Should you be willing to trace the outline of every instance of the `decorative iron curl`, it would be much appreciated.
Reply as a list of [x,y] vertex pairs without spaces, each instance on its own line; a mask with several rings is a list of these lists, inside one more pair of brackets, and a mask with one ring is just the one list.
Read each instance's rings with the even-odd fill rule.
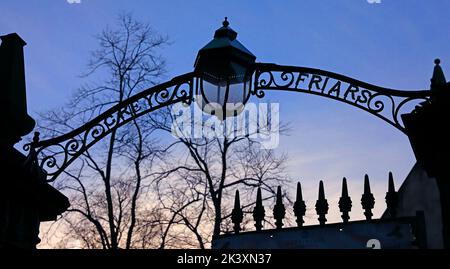
[[[275,86],[276,85],[278,87],[290,87],[294,82],[295,76],[293,72],[288,71],[284,71],[280,74],[280,78],[282,82],[282,83],[276,81],[276,79],[273,79],[272,80]],[[273,78],[273,76],[271,77]]]
[[74,155],[81,149],[83,145],[82,145],[78,139],[71,139],[73,140],[69,140],[64,147],[64,152],[67,152],[67,155],[73,156]]
[[[405,91],[386,88],[374,85],[332,72],[311,68],[291,66],[282,66],[273,64],[259,63],[255,67],[254,87],[251,91],[251,94],[259,98],[264,98],[266,90],[279,90],[308,93],[321,96],[340,101],[364,110],[380,118],[406,134],[405,127],[401,121],[399,112],[406,104],[414,102],[418,103],[430,101],[431,91],[427,90],[415,91]],[[342,84],[348,85],[347,89],[341,89]],[[353,96],[353,100],[349,100],[349,96]],[[329,87],[333,84],[336,88]],[[302,83],[308,86],[302,87]]]
[[414,102],[416,105],[417,107],[417,104],[421,104],[424,102],[430,102],[430,99],[428,98],[423,98],[413,97],[409,97],[411,98],[407,98],[398,103],[398,104],[393,113],[395,122],[397,125],[401,125],[401,124],[398,119],[402,116],[399,114],[402,108],[407,104]]
[[386,95],[381,93],[377,93],[372,95],[371,95],[367,102],[367,107],[371,112],[375,113],[379,113],[384,111],[385,107],[385,102],[380,98],[384,98],[390,101],[392,105],[392,113],[393,113],[395,105],[395,102],[392,96]]
[[[45,167],[52,169],[57,166],[57,161],[55,156],[47,156],[42,159],[40,167],[42,168]],[[67,154],[64,155],[65,159],[63,163],[66,162],[67,156]]]
[[39,134],[35,135],[34,141],[23,146],[24,150],[29,152],[29,155],[34,157],[39,165],[46,173],[48,182],[52,182],[75,160],[96,143],[117,129],[135,119],[160,108],[180,102],[189,104],[192,103],[195,73],[189,73],[143,91],[114,106],[84,125],[68,133],[52,139],[40,141],[38,138]]
[[[259,87],[263,88],[267,87],[272,84],[274,84],[274,77],[272,73],[273,72],[258,72],[257,70],[256,75],[256,77],[259,79],[255,79],[255,82],[259,83]],[[269,75],[269,77],[267,80],[264,78],[260,78],[264,76],[262,75]],[[256,84],[255,85],[256,87]]]

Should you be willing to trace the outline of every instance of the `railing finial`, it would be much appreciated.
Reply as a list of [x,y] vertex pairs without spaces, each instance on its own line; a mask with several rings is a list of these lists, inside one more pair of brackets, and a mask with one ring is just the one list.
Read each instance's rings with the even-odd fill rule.
[[294,213],[296,217],[297,226],[300,227],[302,227],[304,223],[303,217],[305,216],[306,210],[306,205],[304,200],[303,199],[302,194],[301,183],[299,182],[298,181],[297,185],[296,202],[295,200],[294,207]]
[[323,182],[321,179],[319,186],[319,192],[318,199],[315,206],[318,217],[319,216],[318,220],[319,220],[320,225],[325,225],[325,224],[327,220],[325,216],[329,213],[328,212],[329,207],[326,197],[325,199],[325,195]]
[[352,206],[352,202],[350,196],[348,195],[347,180],[344,176],[342,186],[342,193],[339,202],[339,208],[341,213],[342,211],[342,217],[343,223],[348,223],[349,219],[350,219],[349,214],[349,213],[351,210]]
[[388,191],[386,194],[385,198],[387,206],[387,212],[391,218],[397,217],[396,216],[397,212],[398,200],[398,192],[395,191],[394,181],[393,177],[392,172],[389,172],[389,176]]
[[257,231],[261,231],[263,225],[262,224],[263,221],[265,216],[265,212],[264,207],[262,203],[262,199],[261,188],[258,188],[257,193],[257,197],[255,207],[253,211],[253,216],[255,223],[255,227]]
[[237,235],[239,233],[240,229],[240,224],[242,223],[243,217],[243,212],[241,208],[240,203],[239,191],[237,190],[236,190],[234,206],[234,208],[231,215],[232,222],[234,225],[234,231]]
[[364,184],[364,192],[361,199],[362,208],[365,210],[364,215],[365,215],[367,220],[371,220],[373,215],[372,210],[374,208],[375,200],[374,196],[371,192],[369,178],[367,174],[365,175]]
[[277,229],[281,229],[283,226],[283,220],[285,216],[286,211],[282,201],[282,197],[281,186],[278,186],[277,190],[276,203],[273,210],[273,214],[276,221],[275,224]]

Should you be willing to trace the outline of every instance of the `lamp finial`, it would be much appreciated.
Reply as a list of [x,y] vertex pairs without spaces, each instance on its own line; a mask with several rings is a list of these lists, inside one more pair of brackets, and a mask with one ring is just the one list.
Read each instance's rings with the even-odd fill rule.
[[225,17],[223,23],[222,23],[224,27],[228,27],[229,25],[228,19],[229,18]]

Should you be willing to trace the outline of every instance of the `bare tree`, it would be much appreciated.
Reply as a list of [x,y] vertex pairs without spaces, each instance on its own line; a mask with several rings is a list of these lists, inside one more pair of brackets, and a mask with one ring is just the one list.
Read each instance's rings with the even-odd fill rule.
[[[250,213],[255,202],[255,194],[258,187],[262,188],[266,195],[265,200],[270,200],[276,196],[276,187],[283,183],[288,183],[289,179],[285,171],[287,155],[277,155],[274,150],[264,150],[258,141],[248,134],[241,136],[232,136],[228,135],[196,138],[180,134],[170,146],[176,154],[169,155],[171,160],[166,162],[158,175],[157,186],[160,194],[162,189],[171,193],[171,195],[159,195],[162,205],[170,205],[165,208],[173,213],[173,221],[167,229],[171,226],[184,225],[194,236],[198,247],[203,248],[214,237],[221,233],[231,231],[230,220],[232,201],[236,188],[240,190],[244,199],[243,207],[245,212]],[[157,128],[168,133],[173,133],[174,116],[169,111],[162,111],[151,117],[151,122]],[[202,223],[213,223],[212,227],[206,227],[197,224]],[[288,126],[282,126],[280,130],[283,134],[288,130]],[[168,201],[167,197],[178,197],[177,199]]]
[[[158,142],[152,135],[155,129],[145,121],[137,119],[120,129],[113,131],[106,139],[84,153],[78,164],[65,171],[65,177],[58,182],[59,188],[66,191],[70,197],[72,206],[62,219],[66,224],[67,235],[79,240],[80,247],[95,248],[101,247],[114,249],[132,247],[138,218],[143,202],[139,200],[146,179],[154,162],[163,153]],[[165,62],[157,52],[168,43],[168,39],[154,32],[149,25],[135,21],[130,14],[120,15],[114,28],[107,28],[97,37],[100,48],[92,53],[87,72],[82,76],[97,82],[87,84],[78,90],[67,106],[59,110],[41,114],[40,128],[46,133],[53,136],[73,129],[89,121],[113,105],[121,103],[127,98],[146,88],[159,82],[164,72]]]

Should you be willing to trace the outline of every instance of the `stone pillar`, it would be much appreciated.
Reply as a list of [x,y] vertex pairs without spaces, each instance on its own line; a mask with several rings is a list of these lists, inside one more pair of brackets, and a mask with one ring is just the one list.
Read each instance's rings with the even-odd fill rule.
[[440,61],[436,59],[431,86],[432,95],[429,102],[422,103],[421,106],[417,106],[412,113],[401,115],[415,155],[418,162],[425,170],[429,177],[436,178],[436,182],[439,189],[442,216],[443,240],[445,248],[450,248],[450,146],[450,134],[448,130],[450,121],[450,83],[446,82],[443,71],[440,66]]
[[27,157],[15,149],[14,145],[35,128],[35,122],[27,113],[25,79],[23,47],[27,44],[15,33],[0,37],[2,42],[0,46],[0,124],[1,128],[0,135],[0,248],[34,249],[39,242],[39,227],[41,221],[53,220],[68,208],[69,203],[66,197],[45,182],[45,172],[37,166],[36,157],[33,153]]

